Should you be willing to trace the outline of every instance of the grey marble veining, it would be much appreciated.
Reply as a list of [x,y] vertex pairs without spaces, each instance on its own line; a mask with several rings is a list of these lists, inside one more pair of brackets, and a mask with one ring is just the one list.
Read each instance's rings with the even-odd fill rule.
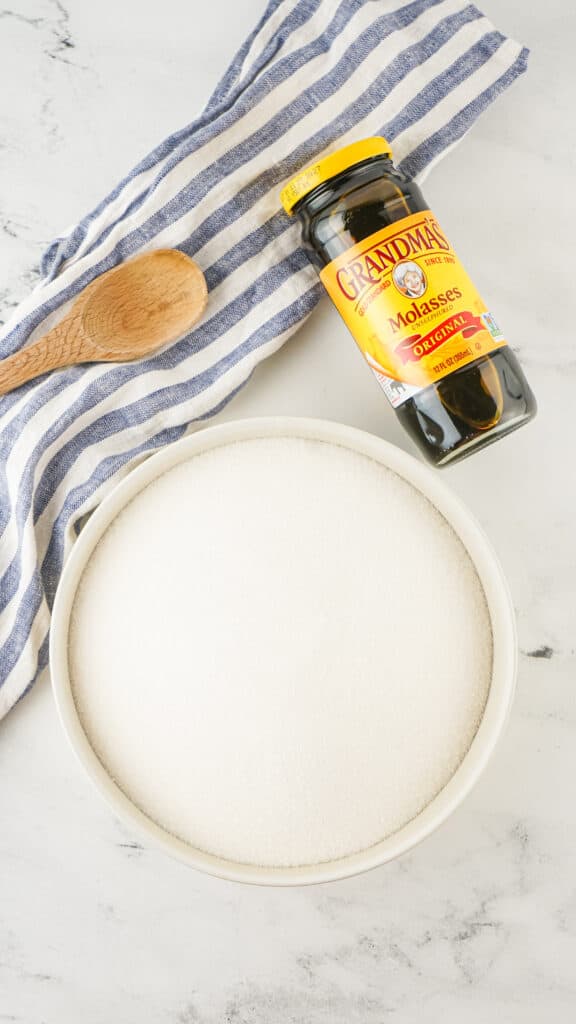
[[[574,535],[576,484],[572,446],[576,385],[571,237],[575,221],[572,48],[576,19],[568,0],[537,5],[511,0],[486,0],[485,8],[501,27],[533,48],[530,70],[429,177],[424,191],[484,295],[489,296],[529,374],[541,406],[536,423],[444,475],[474,511],[502,559],[517,610],[520,650],[518,693],[507,732],[481,781],[466,802],[438,832],[403,859],[359,878],[323,886],[286,890],[243,887],[202,876],[148,848],[111,816],[80,771],[65,743],[45,678],[0,727],[0,1024],[286,1024],[485,1023],[493,1019],[508,1024],[571,1024],[575,1015],[576,888],[575,883],[576,814],[572,792],[576,758]],[[41,251],[52,237],[86,211],[158,139],[194,116],[260,11],[260,3],[196,5],[166,0],[160,6],[108,0],[18,0],[0,13],[0,318],[34,286]],[[409,446],[335,313],[324,304],[287,348],[263,367],[221,418],[285,412],[340,419]]]

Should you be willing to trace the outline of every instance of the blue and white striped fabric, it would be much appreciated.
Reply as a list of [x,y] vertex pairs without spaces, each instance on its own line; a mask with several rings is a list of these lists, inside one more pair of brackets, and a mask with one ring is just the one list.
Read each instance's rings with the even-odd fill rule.
[[199,119],[158,145],[103,202],[67,235],[54,241],[43,258],[44,281],[18,309],[0,338],[0,356],[11,354],[53,325],[80,290],[99,274],[140,251],[176,246],[195,258],[205,271],[210,302],[203,324],[161,354],[134,364],[93,365],[57,371],[2,398],[0,408],[0,716],[16,702],[46,665],[51,606],[58,580],[81,520],[137,461],[218,411],[248,379],[258,362],[281,347],[321,298],[321,286],[300,245],[298,227],[279,210],[278,192],[286,179],[322,153],[365,136],[383,134],[393,143],[396,159],[411,175],[418,175],[468,130],[477,117],[525,68],[527,51],[500,34],[475,6],[457,0],[270,0],[262,19],[240,50]]

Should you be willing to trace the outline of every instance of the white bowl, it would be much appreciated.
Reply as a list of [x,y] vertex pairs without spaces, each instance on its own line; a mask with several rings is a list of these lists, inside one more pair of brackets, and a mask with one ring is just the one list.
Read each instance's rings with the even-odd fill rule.
[[[194,867],[226,879],[254,883],[284,885],[307,884],[339,879],[373,868],[403,854],[429,835],[454,811],[480,777],[504,727],[514,693],[517,653],[514,613],[505,578],[491,546],[469,511],[440,479],[440,475],[401,450],[375,436],[335,422],[307,419],[276,417],[231,422],[205,429],[161,450],[134,470],[110,493],[84,527],[68,561],[60,582],[53,610],[50,645],[50,661],[53,687],[60,718],[71,745],[90,778],[118,816],[172,855]],[[362,852],[333,861],[309,866],[272,868],[231,862],[195,849],[158,826],[130,801],[108,774],[92,748],[82,726],[74,702],[68,668],[68,636],[70,615],[80,578],[97,542],[117,514],[143,487],[175,465],[212,448],[248,439],[283,436],[323,440],[365,455],[388,467],[425,495],[450,524],[468,551],[483,587],[489,611],[493,636],[493,670],[489,693],[481,723],[465,757],[452,778],[428,806],[400,830]]]

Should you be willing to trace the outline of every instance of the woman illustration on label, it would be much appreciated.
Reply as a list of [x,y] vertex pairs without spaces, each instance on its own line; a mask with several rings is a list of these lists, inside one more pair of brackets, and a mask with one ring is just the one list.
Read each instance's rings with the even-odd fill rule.
[[427,284],[425,275],[421,268],[415,262],[409,261],[398,263],[394,270],[392,276],[397,289],[404,296],[410,298],[417,298],[422,296],[426,290]]

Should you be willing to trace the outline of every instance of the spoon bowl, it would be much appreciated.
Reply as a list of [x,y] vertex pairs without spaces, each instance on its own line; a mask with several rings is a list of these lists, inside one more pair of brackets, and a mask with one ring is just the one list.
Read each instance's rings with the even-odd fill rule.
[[207,299],[207,289],[203,273],[194,261],[178,250],[165,249],[147,253],[108,272],[92,283],[86,291],[81,315],[82,329],[87,341],[94,347],[96,359],[130,360],[148,355],[181,336],[193,327],[204,310]]

